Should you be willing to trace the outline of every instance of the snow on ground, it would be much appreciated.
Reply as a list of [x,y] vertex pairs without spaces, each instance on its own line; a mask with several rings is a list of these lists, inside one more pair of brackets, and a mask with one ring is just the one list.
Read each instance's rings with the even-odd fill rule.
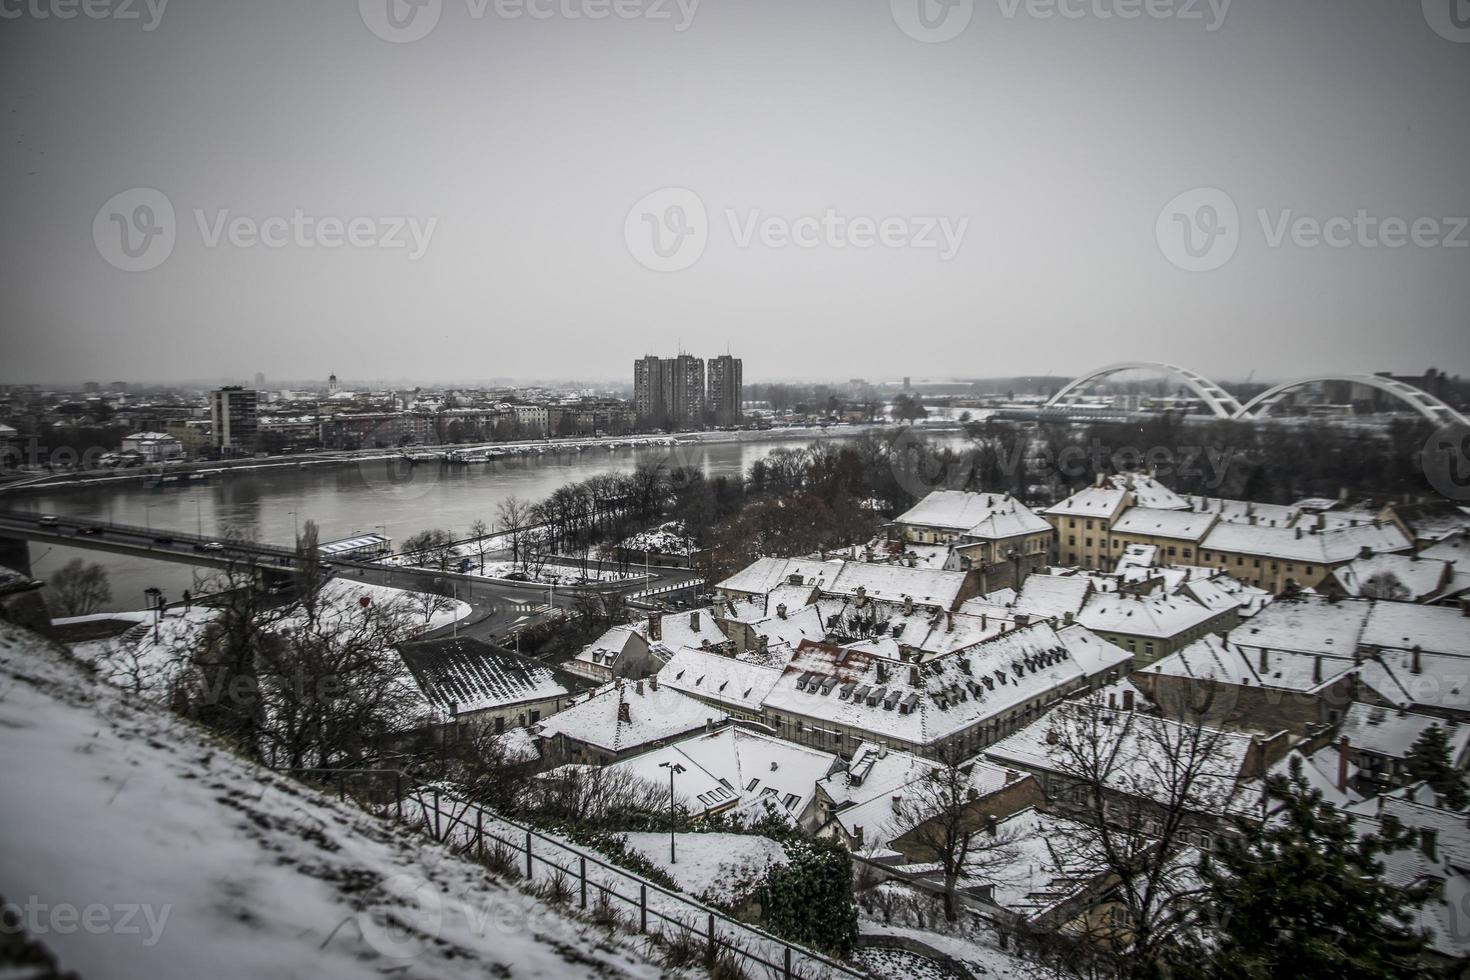
[[[326,611],[323,616],[335,616],[344,619],[355,614],[360,607],[359,600],[365,596],[375,603],[384,603],[397,601],[415,604],[415,592],[343,578],[333,578],[322,585],[321,593]],[[444,607],[434,612],[425,629],[432,630],[448,625],[471,614],[472,608],[468,603],[442,596]],[[418,612],[417,621],[422,626],[423,615]]]
[[[865,937],[903,937],[916,940],[966,966],[974,975],[1001,978],[1028,978],[1035,975],[1035,964],[1002,951],[995,946],[993,937],[955,935],[920,928],[883,924],[864,915],[859,918],[859,933]],[[883,974],[875,971],[875,976],[908,976],[908,974]]]
[[385,823],[288,780],[270,775],[217,748],[203,732],[88,676],[59,649],[15,627],[0,624],[0,828],[0,885],[31,933],[59,957],[61,968],[108,980],[228,977],[356,978],[383,975],[423,978],[542,977],[658,977],[661,971],[638,955],[624,939],[566,918],[405,828]]
[[766,837],[725,833],[675,834],[675,863],[670,862],[669,837],[668,833],[626,833],[627,844],[671,876],[685,893],[714,902],[722,902],[741,897],[733,893],[733,889],[758,882],[771,867],[788,864],[788,859],[781,844]]
[[903,978],[907,980],[969,980],[964,974],[945,966],[941,962],[904,949],[877,947],[867,947],[858,950],[854,958],[876,978]]
[[620,547],[634,551],[675,556],[686,556],[690,554],[692,543],[682,522],[673,521],[637,533],[620,542]]
[[170,608],[159,619],[155,630],[153,613],[146,611],[107,614],[100,617],[79,617],[55,620],[56,625],[85,622],[90,619],[130,621],[136,624],[115,637],[80,642],[72,645],[72,651],[79,658],[94,665],[103,679],[132,690],[160,689],[166,685],[177,668],[182,651],[191,646],[217,614],[213,609],[194,607],[188,611],[178,608]]

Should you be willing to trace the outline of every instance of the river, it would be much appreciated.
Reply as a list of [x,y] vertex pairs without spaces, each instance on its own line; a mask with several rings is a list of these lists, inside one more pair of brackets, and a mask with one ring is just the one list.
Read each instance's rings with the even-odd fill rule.
[[[806,445],[803,439],[773,437],[704,444],[687,442],[674,447],[602,448],[512,457],[485,464],[450,467],[429,463],[410,468],[380,459],[345,464],[241,470],[213,478],[207,483],[147,487],[136,481],[15,496],[4,501],[6,509],[91,518],[106,522],[220,536],[232,530],[256,540],[290,546],[301,523],[316,521],[322,542],[377,530],[399,542],[425,528],[446,528],[463,537],[477,518],[494,527],[497,504],[511,495],[536,502],[565,484],[605,472],[628,471],[645,462],[698,467],[709,477],[739,474],[774,448]],[[115,610],[141,608],[145,588],[160,587],[171,600],[194,585],[195,570],[189,566],[88,550],[32,543],[32,574],[42,579],[76,556],[100,563],[108,572]],[[854,437],[841,431],[820,438],[839,441]],[[930,435],[935,440],[959,440],[955,432]]]

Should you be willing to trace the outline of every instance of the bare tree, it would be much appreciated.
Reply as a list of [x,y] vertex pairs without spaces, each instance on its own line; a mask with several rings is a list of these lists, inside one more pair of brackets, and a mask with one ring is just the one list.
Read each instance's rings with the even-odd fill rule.
[[318,525],[312,520],[307,520],[296,542],[296,565],[293,577],[295,581],[297,599],[305,610],[311,622],[315,622],[319,610],[321,589],[326,580],[321,564]]
[[489,525],[483,519],[477,519],[469,526],[469,532],[474,541],[479,560],[479,573],[483,575],[484,571],[487,540]]
[[416,618],[422,620],[423,627],[427,627],[437,613],[452,610],[455,605],[455,600],[450,596],[429,591],[411,592],[407,599],[408,608],[412,611]]
[[522,562],[522,543],[530,515],[530,504],[517,496],[510,496],[499,502],[496,509],[496,530],[506,536],[511,551],[513,568]]
[[[535,780],[527,805],[543,818],[578,823],[594,823],[615,827],[629,817],[668,813],[670,806],[668,787],[615,767],[599,767],[570,765],[558,768]],[[675,801],[675,820],[687,811]]]
[[112,594],[105,569],[99,563],[90,563],[80,558],[73,558],[47,579],[46,597],[54,615],[65,617],[88,615],[99,611],[112,600]]
[[1111,708],[1096,693],[1083,700],[1063,703],[1044,718],[1048,756],[1060,776],[1059,785],[1049,787],[1053,803],[1078,821],[1054,843],[1070,864],[1101,869],[1112,881],[1122,920],[1095,924],[1101,945],[1113,944],[1123,975],[1156,976],[1165,950],[1185,936],[1200,887],[1196,871],[1200,848],[1208,847],[1211,835],[1226,829],[1225,817],[1243,812],[1241,737],[1208,726],[1204,721],[1210,705],[1198,705],[1192,717],[1169,719]]
[[938,865],[943,874],[943,902],[946,919],[954,923],[958,917],[957,889],[964,883],[995,884],[998,880],[993,873],[1015,859],[1017,834],[1011,830],[997,830],[995,821],[980,808],[972,790],[971,765],[965,765],[956,750],[947,751],[938,766],[924,769],[919,777],[904,786],[894,807],[893,826],[905,829],[894,841],[894,847],[910,856]]
[[331,769],[368,763],[377,757],[383,737],[401,728],[417,702],[410,682],[406,677],[396,647],[415,632],[414,613],[403,599],[363,605],[344,601],[324,607],[315,618],[292,617],[261,646],[257,669],[262,691],[261,739],[263,755],[274,766]]

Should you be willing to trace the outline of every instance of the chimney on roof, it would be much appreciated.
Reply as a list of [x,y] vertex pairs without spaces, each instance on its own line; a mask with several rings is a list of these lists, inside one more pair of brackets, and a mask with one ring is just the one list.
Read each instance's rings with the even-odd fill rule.
[[1064,611],[1062,619],[1064,625],[1069,626],[1073,624],[1074,620],[1074,614],[1070,611]]
[[655,674],[648,677],[650,691],[656,692],[658,688],[657,685],[657,675]]
[[1294,528],[1294,538],[1298,540],[1302,537],[1302,530],[1300,526]]
[[1412,658],[1411,671],[1414,675],[1422,672],[1421,657],[1421,647],[1416,643],[1411,649]]
[[787,618],[787,606],[783,603],[779,603],[777,606],[776,613],[778,618],[783,620]]
[[636,682],[635,687],[635,693],[639,696],[643,696],[643,690],[644,686],[641,679]]
[[946,618],[946,632],[953,632],[954,628],[953,612],[946,610],[945,614]]
[[[980,618],[980,626],[982,631],[988,628],[988,615],[982,612]],[[1462,600],[1462,608],[1466,610],[1466,615],[1470,615],[1470,605],[1466,604],[1465,600]]]
[[630,710],[630,705],[625,701],[620,701],[618,707],[618,719],[619,723],[631,723]]
[[1338,740],[1337,746],[1339,755],[1338,763],[1337,786],[1339,792],[1347,792],[1349,758],[1350,754],[1350,741],[1347,735],[1343,735]]
[[1365,545],[1360,548],[1358,557],[1361,559],[1369,559],[1374,556],[1374,552],[1371,546]]
[[1020,778],[1020,773],[1016,770],[1008,768],[1005,771],[1005,782],[1008,784],[1018,781]]
[[1259,655],[1259,671],[1264,674],[1269,671],[1269,649],[1265,647],[1261,647]]
[[650,640],[655,641],[662,641],[662,614],[655,612],[648,615],[648,631]]
[[1030,621],[1029,614],[1018,613],[1013,616],[1017,628],[1029,625]]
[[903,613],[906,615],[911,615],[914,610],[914,602],[912,596],[908,595],[904,595],[902,598],[902,603]]
[[764,653],[768,652],[769,638],[764,634],[759,634],[757,637],[757,648],[759,652]]
[[855,843],[862,844],[864,840],[864,827],[861,825],[855,825],[853,832]]
[[1314,655],[1313,678],[1313,684],[1320,684],[1322,679],[1322,659],[1321,655]]
[[1123,695],[1122,700],[1123,710],[1127,712],[1132,712],[1135,706],[1134,699],[1134,692],[1130,689],[1124,689],[1122,693]]
[[689,618],[690,629],[697,632],[700,628],[700,614],[698,610],[690,611]]
[[1470,617],[1470,597],[1461,597],[1459,601],[1459,605],[1462,615],[1466,617]]
[[859,585],[856,589],[855,593],[856,597],[856,606],[861,609],[866,603],[866,590],[865,586]]
[[917,688],[920,684],[919,668],[916,666],[910,666],[909,673],[909,685]]

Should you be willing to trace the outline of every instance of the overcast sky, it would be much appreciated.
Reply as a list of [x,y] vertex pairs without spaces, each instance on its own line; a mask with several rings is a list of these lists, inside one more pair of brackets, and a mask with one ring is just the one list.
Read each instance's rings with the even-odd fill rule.
[[[235,377],[465,380],[498,376],[623,378],[643,352],[743,355],[746,379],[1069,374],[1123,359],[1173,360],[1222,379],[1373,370],[1470,372],[1470,37],[1435,3],[1364,0],[1149,0],[1041,0],[869,0],[419,0],[249,0],[152,0],[94,0],[67,20],[68,0],[0,0],[1,382]],[[1326,245],[1299,217],[1329,223]],[[510,16],[532,2],[550,17]]]

